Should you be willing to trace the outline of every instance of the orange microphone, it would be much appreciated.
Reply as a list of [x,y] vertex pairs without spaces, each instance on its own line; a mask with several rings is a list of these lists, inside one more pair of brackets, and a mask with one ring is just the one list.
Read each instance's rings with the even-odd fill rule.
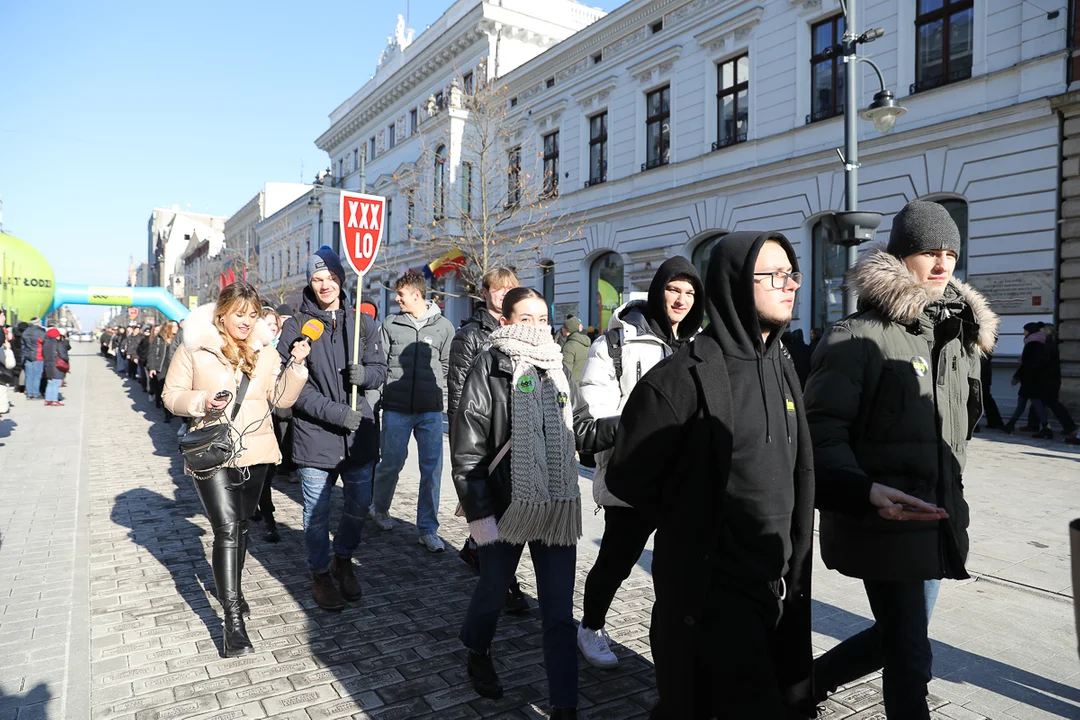
[[310,319],[305,322],[301,330],[301,335],[309,341],[313,342],[319,339],[323,333],[325,328],[324,324],[319,319]]

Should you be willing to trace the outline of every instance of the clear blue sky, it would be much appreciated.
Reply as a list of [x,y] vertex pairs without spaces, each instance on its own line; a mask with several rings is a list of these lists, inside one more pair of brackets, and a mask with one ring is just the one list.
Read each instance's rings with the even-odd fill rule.
[[[193,0],[178,4],[132,0],[103,3],[0,0],[0,183],[4,230],[34,245],[47,256],[60,282],[112,285],[125,283],[129,257],[145,261],[147,223],[152,207],[179,205],[182,209],[224,215],[234,213],[268,181],[296,181],[310,181],[330,160],[313,142],[328,126],[328,114],[368,80],[400,13],[406,14],[406,0],[300,3],[277,0]],[[452,0],[410,0],[410,26],[420,33],[449,7]],[[624,0],[595,0],[587,3],[611,11]],[[100,317],[100,310],[74,310],[85,322]]]

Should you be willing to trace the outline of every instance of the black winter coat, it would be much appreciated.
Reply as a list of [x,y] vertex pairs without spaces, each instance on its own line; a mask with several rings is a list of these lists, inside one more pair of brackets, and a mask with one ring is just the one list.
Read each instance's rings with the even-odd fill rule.
[[453,423],[467,375],[477,357],[491,346],[490,335],[499,327],[499,323],[484,306],[478,309],[473,316],[465,321],[452,340],[447,381],[448,391],[448,403],[447,414],[449,422]]
[[336,311],[336,323],[328,311],[321,310],[310,288],[305,288],[300,310],[284,323],[277,348],[283,362],[290,362],[292,345],[301,337],[300,329],[310,319],[319,319],[325,327],[322,336],[314,342],[306,363],[310,375],[293,407],[292,457],[296,465],[331,471],[360,466],[378,460],[379,432],[373,410],[363,391],[380,388],[386,380],[387,366],[375,321],[361,313],[361,364],[365,370],[364,382],[359,388],[357,410],[362,413],[363,419],[357,431],[351,433],[342,426],[350,409],[351,388],[345,381],[346,366],[351,362],[355,310],[348,306],[344,291],[341,297],[342,310]]
[[[657,528],[654,543],[653,577],[656,594],[650,635],[665,718],[694,717],[696,625],[702,621],[709,586],[717,581],[713,555],[722,542],[725,488],[731,468],[735,415],[727,365],[718,341],[706,333],[656,365],[639,381],[622,412],[621,422],[607,477],[610,492],[652,518]],[[795,492],[790,534],[792,550],[786,581],[787,593],[778,630],[777,677],[787,705],[811,714],[811,559],[815,486],[811,441],[801,398],[795,393],[798,449],[793,483]],[[790,387],[798,388],[798,378],[790,359],[782,360],[784,378]]]
[[155,371],[158,375],[162,375],[168,370],[165,361],[167,347],[165,341],[159,335],[150,341],[147,353],[146,366],[147,371]]
[[1060,385],[1060,371],[1055,381],[1052,353],[1044,340],[1033,339],[1025,342],[1021,355],[1020,364],[1014,376],[1020,383],[1019,394],[1031,400],[1052,400],[1056,394],[1056,385]]
[[66,373],[59,370],[56,365],[57,358],[61,358],[66,361],[70,359],[64,342],[60,340],[47,337],[43,346],[44,362],[43,368],[45,379],[49,380],[56,379],[64,379]]
[[[468,522],[492,516],[499,519],[511,503],[510,461],[512,448],[489,476],[488,467],[511,436],[510,397],[513,375],[513,361],[498,349],[491,348],[481,353],[468,373],[460,399],[458,420],[451,425],[450,436],[453,481]],[[584,452],[599,452],[612,447],[619,419],[615,417],[594,419],[574,382],[569,382],[577,450]]]
[[21,344],[22,352],[21,359],[24,364],[28,362],[33,362],[37,360],[37,356],[39,351],[43,352],[43,345],[46,338],[46,330],[41,326],[35,323],[27,326],[24,330],[21,337]]

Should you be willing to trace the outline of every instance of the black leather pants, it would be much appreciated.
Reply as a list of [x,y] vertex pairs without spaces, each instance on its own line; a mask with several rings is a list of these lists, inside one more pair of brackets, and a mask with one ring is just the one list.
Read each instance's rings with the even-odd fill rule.
[[222,469],[209,479],[195,481],[195,486],[213,530],[213,549],[211,562],[218,598],[226,615],[239,612],[239,603],[242,598],[240,580],[246,555],[248,535],[248,521],[258,504],[266,473],[270,464],[247,467],[247,480],[243,478],[241,471],[233,468]]

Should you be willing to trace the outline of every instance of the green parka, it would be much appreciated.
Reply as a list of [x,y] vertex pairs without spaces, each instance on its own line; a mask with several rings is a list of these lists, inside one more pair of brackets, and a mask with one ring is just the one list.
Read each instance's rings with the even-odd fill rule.
[[860,311],[832,326],[816,350],[805,392],[808,420],[814,444],[815,473],[819,477],[842,477],[842,471],[852,472],[946,508],[950,518],[940,521],[889,521],[870,511],[857,515],[822,510],[820,528],[821,556],[827,566],[851,577],[882,580],[966,578],[968,507],[962,494],[967,442],[982,413],[979,356],[993,351],[999,322],[983,297],[968,285],[952,279],[942,298],[934,300],[900,260],[879,247],[866,253],[848,277],[860,296]]

